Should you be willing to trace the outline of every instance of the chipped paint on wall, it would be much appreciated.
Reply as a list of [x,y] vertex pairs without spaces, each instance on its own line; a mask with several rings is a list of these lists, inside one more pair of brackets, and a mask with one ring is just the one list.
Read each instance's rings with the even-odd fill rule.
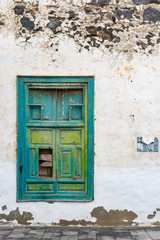
[[34,219],[32,215],[32,213],[28,212],[23,212],[21,215],[18,207],[16,210],[9,211],[11,212],[8,214],[3,214],[5,213],[0,214],[0,222],[2,223],[1,219],[2,220],[6,220],[8,224],[9,223],[13,221],[16,220],[18,224],[26,225],[30,225],[32,223],[27,221],[29,221]]
[[83,219],[84,220],[74,220],[70,221],[64,220],[60,220],[59,224],[60,226],[64,226],[75,225],[73,226],[79,225],[86,226],[90,225],[97,226],[130,226],[135,223],[133,221],[133,220],[138,217],[134,212],[126,210],[110,210],[108,213],[104,208],[100,206],[98,207],[93,209],[91,213],[91,216],[97,219],[96,220],[95,222],[88,221],[88,222]]
[[8,206],[4,205],[1,207],[2,211],[3,211],[7,209],[7,207]]

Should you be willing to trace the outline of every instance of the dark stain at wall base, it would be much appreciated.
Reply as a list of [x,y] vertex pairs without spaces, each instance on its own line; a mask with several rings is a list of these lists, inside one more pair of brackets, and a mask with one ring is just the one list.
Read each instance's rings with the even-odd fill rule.
[[134,223],[133,220],[138,217],[133,211],[123,210],[110,210],[109,212],[107,211],[102,207],[96,207],[98,208],[94,208],[91,213],[91,216],[96,218],[97,219],[95,222],[82,220],[73,220],[69,221],[61,219],[58,225],[64,226],[75,225],[88,226],[86,225],[107,226],[130,226]]
[[5,219],[8,223],[9,222],[16,220],[18,223],[19,224],[26,225],[30,225],[31,223],[27,221],[34,220],[32,213],[28,212],[23,212],[21,215],[18,207],[16,210],[11,211],[8,215],[6,214],[0,214],[0,220],[1,220]]

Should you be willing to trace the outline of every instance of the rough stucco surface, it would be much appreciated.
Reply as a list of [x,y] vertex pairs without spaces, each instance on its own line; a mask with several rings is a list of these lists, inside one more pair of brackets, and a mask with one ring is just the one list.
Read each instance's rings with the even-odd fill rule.
[[[160,153],[141,153],[136,151],[136,138],[142,135],[148,144],[156,137],[160,139],[160,82],[160,59],[159,55],[160,31],[160,2],[155,0],[134,1],[93,0],[79,1],[61,0],[57,1],[15,0],[2,0],[0,4],[0,131],[1,135],[0,148],[0,159],[1,163],[0,174],[0,206],[7,206],[1,210],[0,219],[1,224],[22,224],[25,217],[25,224],[47,224],[74,223],[84,225],[88,224],[109,225],[116,225],[119,220],[121,225],[132,225],[137,224],[142,225],[159,224],[160,220],[159,208],[160,182]],[[79,76],[90,75],[95,76],[95,138],[94,201],[89,203],[16,203],[16,97],[17,93],[16,80],[17,75]],[[110,220],[117,215],[117,223]]]

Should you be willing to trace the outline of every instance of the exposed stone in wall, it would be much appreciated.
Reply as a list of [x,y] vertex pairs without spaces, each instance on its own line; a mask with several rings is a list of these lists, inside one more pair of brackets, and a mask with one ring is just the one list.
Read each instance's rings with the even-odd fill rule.
[[102,6],[107,5],[110,3],[110,0],[92,0],[91,4],[94,5],[98,5]]
[[61,23],[59,19],[54,17],[49,17],[49,21],[51,21],[45,26],[49,28],[53,31],[53,33],[57,34],[55,33],[59,32],[57,30],[57,28],[61,26]]
[[158,21],[160,21],[160,12],[157,10],[153,8],[149,7],[148,8],[144,10],[143,17],[144,21],[154,22],[154,23]]
[[22,17],[20,21],[22,25],[22,27],[26,28],[26,29],[30,30],[34,29],[35,25],[33,21],[32,21],[27,17]]
[[127,53],[140,52],[147,54],[151,54],[160,42],[160,32],[157,30],[160,23],[160,17],[159,0],[132,0],[126,1],[118,0],[100,0],[82,1],[78,3],[74,0],[54,1],[48,0],[44,6],[39,1],[15,0],[15,5],[13,11],[15,15],[15,26],[17,39],[19,39],[18,44],[24,43],[22,44],[32,43],[34,38],[43,38],[43,41],[37,42],[45,47],[51,47],[57,49],[59,39],[66,37],[73,38],[79,48],[79,52],[83,48],[90,50],[93,48],[99,48],[105,52],[112,51]]
[[160,4],[160,1],[158,0],[132,0],[133,3],[139,5],[146,4],[150,4],[155,3],[156,4]]
[[20,5],[17,5],[14,9],[15,14],[19,15],[23,15],[25,7]]

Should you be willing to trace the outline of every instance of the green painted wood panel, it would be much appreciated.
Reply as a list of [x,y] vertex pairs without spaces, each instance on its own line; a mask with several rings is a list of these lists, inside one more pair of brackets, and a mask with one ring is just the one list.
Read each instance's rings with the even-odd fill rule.
[[65,176],[63,177],[68,176],[66,177],[70,176],[71,176],[71,163],[72,165],[71,160],[71,151],[67,149],[64,149],[60,151],[60,155],[61,155],[60,157],[61,161],[60,159],[61,163],[61,176]]
[[63,131],[64,130],[60,131],[60,144],[63,145],[70,145],[70,144],[74,145],[81,144],[81,131],[69,130],[65,131],[67,130]]
[[[93,196],[93,79],[88,77],[82,78],[36,77],[18,77],[18,161],[17,166],[18,170],[17,187],[18,193],[17,197],[18,201],[31,201],[29,200],[41,201],[49,199],[57,201],[84,201],[92,200]],[[46,152],[50,153],[51,157],[41,156],[42,161],[39,156]],[[41,175],[39,173],[41,167]],[[87,94],[90,90],[90,95]],[[23,144],[21,140],[23,138]]]
[[37,131],[38,130],[31,131],[31,143],[34,145],[43,144],[47,144],[45,145],[49,144],[52,144],[52,133],[51,131],[47,131],[46,129],[46,132],[43,128],[43,130]]
[[30,149],[30,176],[36,176],[36,149]]
[[[85,177],[84,174],[85,157],[84,156],[84,134],[81,133],[85,130],[81,129],[77,129],[73,128],[71,129],[63,129],[58,130],[58,137],[57,142],[58,140],[58,162],[57,160],[58,166],[58,179],[67,179],[65,180],[73,179],[75,180],[81,178],[81,179]],[[68,171],[65,170],[67,169]]]
[[27,184],[27,190],[30,191],[53,191],[53,184],[49,184],[45,183],[47,184]]
[[78,148],[80,149],[76,149],[76,155],[78,156],[75,157],[76,161],[75,166],[76,164],[76,176],[81,178],[82,176],[82,149]]
[[58,191],[68,191],[66,192],[72,191],[70,192],[79,191],[84,191],[84,184],[75,183],[77,184],[73,183],[68,184],[70,183],[62,183],[64,184],[60,183],[62,184],[58,184]]

